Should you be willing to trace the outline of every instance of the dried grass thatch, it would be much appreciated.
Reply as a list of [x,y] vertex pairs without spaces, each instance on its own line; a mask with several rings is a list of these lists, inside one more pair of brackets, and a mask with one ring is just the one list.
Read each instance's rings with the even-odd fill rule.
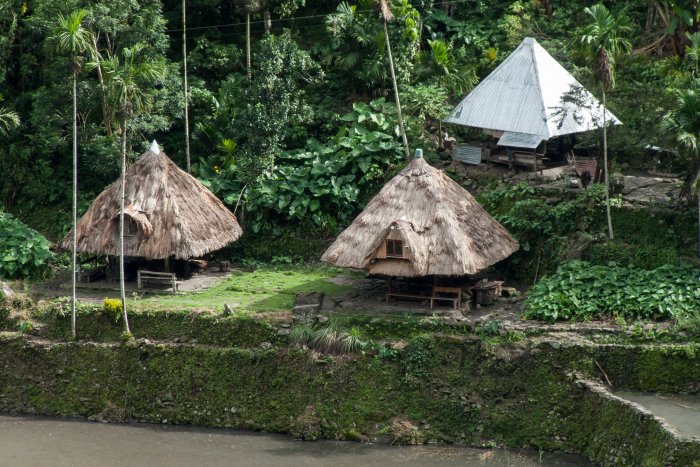
[[[173,256],[178,259],[197,257],[219,249],[236,240],[243,234],[234,214],[227,209],[222,202],[196,179],[181,169],[154,145],[152,149],[143,154],[126,172],[125,232],[125,255],[143,257],[149,259],[163,259]],[[96,199],[77,224],[77,252],[108,255],[118,255],[119,246],[120,180],[107,187]],[[67,250],[72,248],[72,230],[63,240],[59,247]]]
[[[501,224],[488,214],[466,190],[439,170],[432,167],[422,158],[414,158],[404,170],[387,183],[349,227],[343,232],[322,256],[322,260],[336,266],[363,269],[375,274],[409,277],[433,275],[458,276],[473,274],[509,256],[518,249],[518,244]],[[387,238],[401,240],[404,246],[404,259],[386,257],[385,244]]]

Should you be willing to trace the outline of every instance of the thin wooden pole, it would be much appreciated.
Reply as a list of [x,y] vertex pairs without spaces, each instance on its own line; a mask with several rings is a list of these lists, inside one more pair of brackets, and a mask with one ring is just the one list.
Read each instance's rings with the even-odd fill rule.
[[73,150],[73,189],[72,212],[73,217],[72,260],[72,284],[71,307],[71,331],[73,340],[77,339],[76,314],[76,275],[78,270],[77,261],[77,165],[78,161],[77,134],[77,70],[73,70]]
[[182,0],[182,24],[183,34],[182,38],[183,62],[184,88],[184,105],[185,127],[186,153],[186,160],[187,172],[191,173],[190,139],[189,130],[188,99],[188,87],[187,64],[186,26],[186,0]]
[[397,82],[394,68],[393,59],[386,18],[383,22],[389,65],[397,109],[397,113],[406,159],[410,160],[410,153],[403,121]]
[[122,160],[120,214],[119,217],[119,234],[120,270],[120,291],[123,315],[125,323],[125,332],[130,333],[126,303],[125,283],[124,252],[124,220],[125,198],[125,184],[127,131],[128,119],[125,113],[124,120],[124,124],[122,138]]
[[614,233],[611,218],[610,199],[609,186],[608,163],[607,140],[606,104],[606,93],[603,85],[602,97],[603,109],[603,147],[604,169],[605,196],[606,202],[606,211],[608,230],[609,238],[610,240],[614,239]]
[[251,13],[247,12],[246,19],[246,53],[247,73],[248,81],[252,81],[251,60],[251,31],[250,18],[250,14]]

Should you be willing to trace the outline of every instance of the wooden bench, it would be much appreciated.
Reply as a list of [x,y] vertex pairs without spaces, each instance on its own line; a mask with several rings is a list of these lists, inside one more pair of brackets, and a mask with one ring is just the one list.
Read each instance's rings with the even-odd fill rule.
[[388,290],[386,295],[386,299],[387,303],[391,302],[392,297],[398,298],[402,298],[416,300],[424,300],[428,301],[432,298],[431,296],[414,294],[405,293],[401,293],[394,290],[393,285],[393,279],[389,279],[387,283],[388,287]]
[[106,277],[106,273],[105,266],[100,266],[88,270],[81,273],[79,273],[79,282],[88,283],[93,282],[102,278]]
[[142,289],[144,283],[151,283],[169,285],[172,287],[172,293],[177,293],[177,284],[175,273],[159,272],[142,270],[138,270],[137,275],[137,288]]
[[391,285],[387,294],[386,293],[387,302],[390,302],[392,297],[416,300],[424,300],[430,302],[430,307],[432,310],[435,301],[451,301],[456,310],[461,305],[461,288],[455,287],[448,287],[434,286],[432,294],[431,296],[423,295],[399,293],[392,291]]
[[398,293],[394,292],[390,292],[386,294],[387,302],[391,302],[391,297],[410,299],[419,300],[431,301],[431,309],[432,307],[432,297],[425,295],[417,295]]
[[455,309],[459,308],[461,301],[461,297],[462,289],[458,287],[451,287],[433,286],[433,295],[431,299],[431,308],[433,308],[433,301],[452,301]]

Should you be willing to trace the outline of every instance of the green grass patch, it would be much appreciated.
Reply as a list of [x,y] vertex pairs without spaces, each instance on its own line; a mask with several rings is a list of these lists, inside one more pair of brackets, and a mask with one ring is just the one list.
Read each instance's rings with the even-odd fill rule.
[[343,273],[342,269],[323,267],[276,268],[267,267],[248,272],[241,272],[204,291],[173,295],[150,297],[140,300],[137,307],[151,309],[210,309],[219,310],[226,304],[232,304],[236,311],[253,312],[269,312],[290,310],[293,306],[296,293],[321,292],[331,295],[337,295],[347,291],[349,287],[335,284],[329,280]]

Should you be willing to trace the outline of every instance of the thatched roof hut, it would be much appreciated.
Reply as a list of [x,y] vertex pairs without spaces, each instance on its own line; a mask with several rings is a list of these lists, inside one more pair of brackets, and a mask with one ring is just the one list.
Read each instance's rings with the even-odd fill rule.
[[[186,259],[200,256],[219,249],[236,240],[243,234],[234,214],[229,211],[220,200],[195,178],[181,169],[164,154],[155,142],[126,172],[126,197],[124,213],[125,255],[143,257],[147,259],[165,259],[173,256],[177,259]],[[120,181],[117,180],[106,188],[94,201],[77,225],[77,252],[107,255],[118,255],[119,244]],[[72,230],[63,240],[60,247],[64,249],[72,249]]]
[[518,244],[501,224],[488,214],[467,191],[441,171],[433,168],[418,154],[404,170],[388,182],[347,229],[343,231],[323,255],[322,260],[336,266],[369,270],[370,273],[391,276],[412,277],[433,275],[440,276],[460,276],[475,273],[509,256],[518,249]]

